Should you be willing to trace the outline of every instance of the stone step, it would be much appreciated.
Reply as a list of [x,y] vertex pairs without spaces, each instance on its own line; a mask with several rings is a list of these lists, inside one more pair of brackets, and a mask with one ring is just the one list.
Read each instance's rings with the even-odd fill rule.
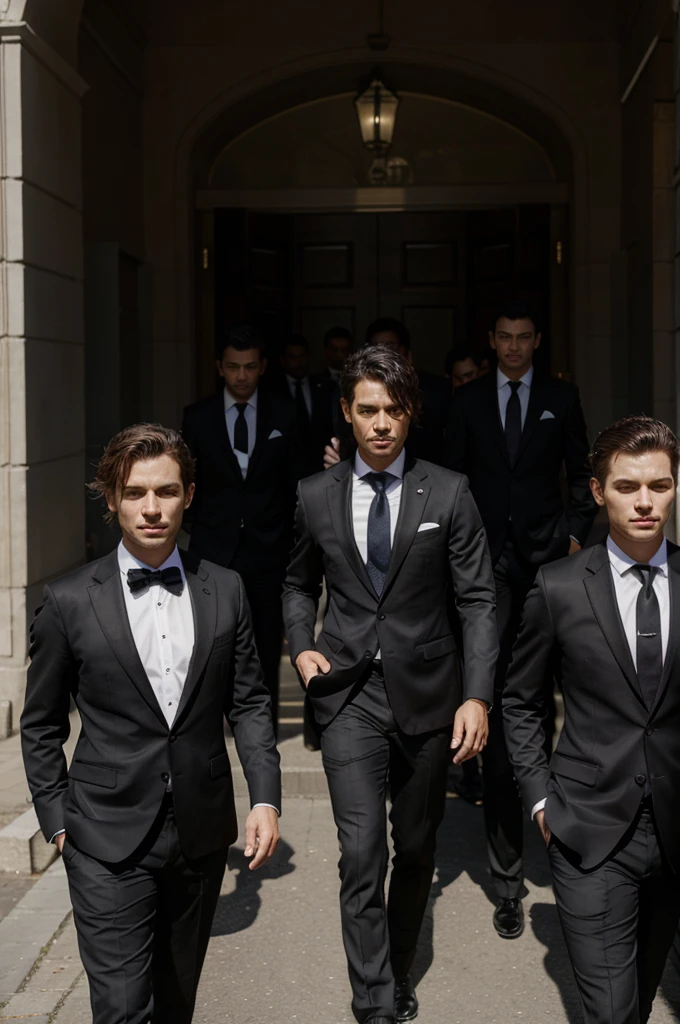
[[0,831],[0,871],[5,872],[34,873],[42,873],[56,860],[57,852],[55,845],[46,843],[39,826],[36,811],[32,807]]

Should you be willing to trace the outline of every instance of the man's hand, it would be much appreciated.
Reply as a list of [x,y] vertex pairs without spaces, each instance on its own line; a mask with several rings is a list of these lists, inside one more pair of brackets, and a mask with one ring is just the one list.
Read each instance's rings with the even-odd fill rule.
[[536,812],[535,816],[535,820],[541,832],[547,847],[549,845],[551,837],[551,831],[545,821],[545,812],[543,809]]
[[301,653],[296,660],[296,666],[306,689],[311,679],[320,673],[326,674],[330,671],[331,666],[327,659],[319,652],[309,650]]
[[66,836],[65,833],[62,833],[56,837],[54,841],[57,847],[59,854],[62,854],[65,840]]
[[340,442],[339,438],[335,437],[332,437],[329,445],[325,446],[323,462],[324,469],[328,469],[337,464],[341,461],[339,452]]
[[480,753],[486,745],[488,734],[488,713],[486,704],[482,701],[475,699],[468,699],[459,707],[454,720],[453,736],[450,747],[458,751],[452,760],[455,764],[459,765]]
[[576,541],[570,538],[570,543],[569,548],[568,555],[572,555],[580,551],[583,547]]
[[252,809],[246,821],[246,844],[244,852],[246,857],[254,857],[248,869],[254,871],[269,860],[273,854],[280,838],[277,812],[273,807],[259,806]]

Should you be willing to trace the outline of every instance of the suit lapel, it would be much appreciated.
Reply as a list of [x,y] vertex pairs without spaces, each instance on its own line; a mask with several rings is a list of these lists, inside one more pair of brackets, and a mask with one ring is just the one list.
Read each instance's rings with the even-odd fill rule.
[[183,564],[192,604],[194,623],[194,649],[173,727],[178,723],[201,679],[214,642],[217,620],[217,596],[215,583],[201,563],[185,552],[181,552]]
[[258,395],[256,422],[256,440],[254,448],[249,460],[246,479],[250,479],[254,472],[258,463],[261,459],[267,443],[272,427],[272,408],[269,400],[259,390]]
[[355,541],[352,520],[351,508],[352,486],[352,460],[347,460],[329,470],[337,482],[334,487],[328,488],[327,495],[330,516],[341,548],[351,568],[371,596],[375,599],[378,598],[358,549]]
[[427,502],[431,488],[427,480],[427,473],[421,464],[412,460],[406,466],[402,486],[402,493],[400,507],[388,573],[381,598],[381,602],[385,599],[416,536]]
[[546,392],[545,381],[540,375],[535,373],[529,392],[529,399],[525,421],[522,431],[516,462],[522,457],[545,408],[546,398]]
[[671,675],[676,663],[680,649],[677,636],[677,631],[674,627],[674,616],[680,613],[680,548],[668,542],[669,603],[669,634],[668,645],[661,680],[652,710],[653,715],[656,711],[664,698],[670,682]]
[[584,581],[589,600],[594,614],[606,641],[636,697],[646,707],[621,619],[616,599],[609,558],[605,544],[599,544],[594,548],[587,567],[588,575]]
[[96,568],[95,583],[88,590],[95,614],[102,630],[116,658],[143,698],[162,723],[167,729],[167,723],[139,657],[130,626],[122,588],[123,586],[116,550],[103,559]]
[[485,379],[486,387],[482,392],[483,399],[486,404],[485,419],[489,424],[493,438],[508,466],[510,465],[506,442],[501,419],[498,401],[498,392],[496,372],[494,371],[487,374]]
[[219,449],[224,462],[232,471],[239,481],[243,479],[240,467],[235,453],[230,442],[226,424],[224,401],[224,391],[220,391],[216,396],[211,408],[212,434]]

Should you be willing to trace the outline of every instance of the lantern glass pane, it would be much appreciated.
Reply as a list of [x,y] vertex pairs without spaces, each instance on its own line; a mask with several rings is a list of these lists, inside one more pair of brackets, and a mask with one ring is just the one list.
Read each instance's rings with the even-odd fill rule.
[[380,149],[389,147],[392,141],[396,118],[396,114],[399,101],[379,80],[374,80],[366,91],[355,100],[355,104],[359,120],[362,140],[369,149]]

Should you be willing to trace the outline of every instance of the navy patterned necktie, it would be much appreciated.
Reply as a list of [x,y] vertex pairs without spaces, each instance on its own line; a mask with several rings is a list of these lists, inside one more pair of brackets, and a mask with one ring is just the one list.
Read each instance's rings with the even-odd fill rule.
[[521,412],[521,405],[518,392],[521,385],[520,381],[509,381],[511,394],[506,407],[505,424],[505,437],[508,454],[511,466],[515,463],[518,454],[522,431]]
[[362,477],[373,488],[375,495],[370,506],[368,520],[367,551],[368,555],[367,568],[371,581],[378,596],[382,595],[389,567],[391,551],[390,508],[385,486],[394,475],[384,472],[372,472]]
[[659,603],[654,587],[654,578],[659,568],[645,564],[637,564],[629,570],[642,584],[638,595],[636,607],[637,657],[637,673],[643,697],[649,710],[653,707],[661,679],[663,667],[663,649],[661,629],[661,616]]
[[155,584],[163,586],[172,593],[181,593],[183,586],[182,574],[180,568],[176,566],[171,566],[161,570],[151,570],[146,568],[136,569],[129,569],[127,573],[127,583],[132,593],[140,592]]

